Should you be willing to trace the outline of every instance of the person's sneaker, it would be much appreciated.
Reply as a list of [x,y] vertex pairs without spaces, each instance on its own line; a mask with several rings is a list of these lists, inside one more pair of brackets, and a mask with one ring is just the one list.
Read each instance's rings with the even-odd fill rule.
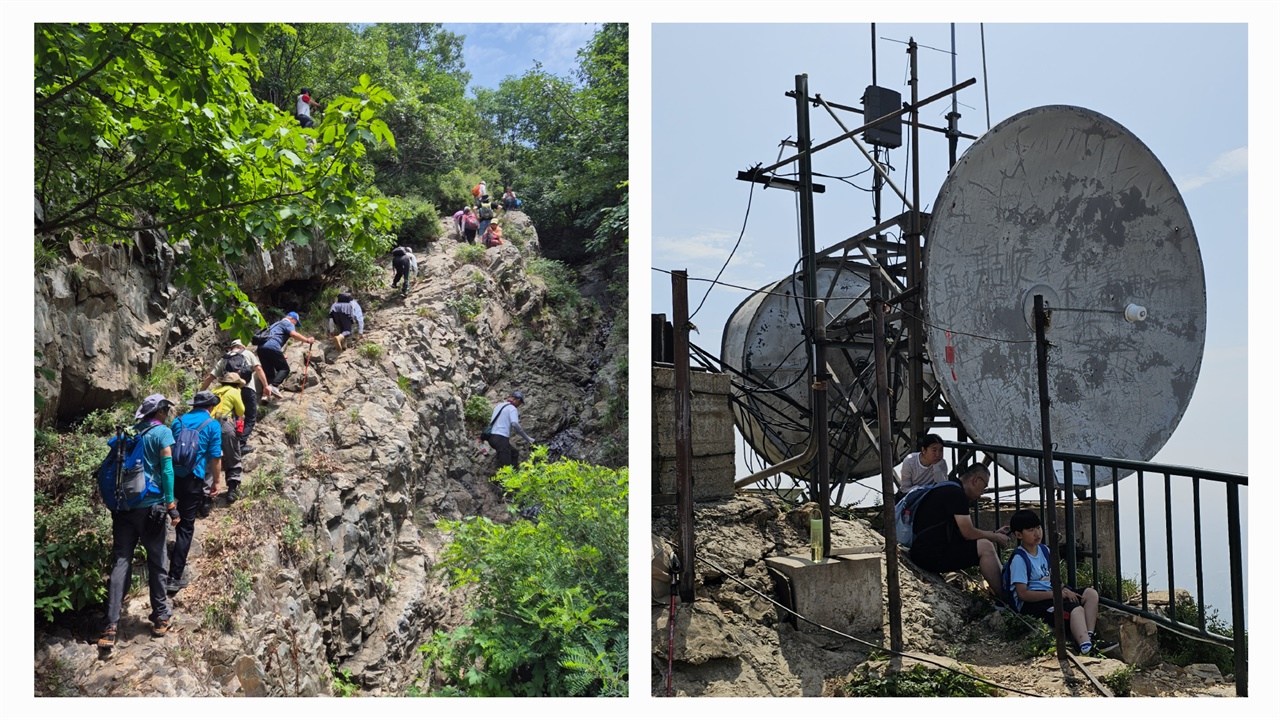
[[1079,645],[1079,655],[1087,655],[1091,653],[1094,647],[1094,643],[1091,641],[1087,641]]
[[241,455],[243,456],[254,452],[255,448],[250,445],[245,445],[241,447]]
[[170,617],[155,621],[153,623],[152,633],[153,637],[161,638],[166,636],[169,630],[173,620],[172,614]]
[[115,646],[117,639],[117,625],[110,625],[105,629],[96,642],[98,648],[103,649],[110,649]]
[[186,574],[185,570],[183,577],[177,581],[169,580],[166,587],[167,595],[172,596],[176,595],[179,591],[188,586],[189,582],[186,578]]
[[226,493],[226,497],[228,505],[234,504],[240,497],[239,489],[238,486],[231,489]]

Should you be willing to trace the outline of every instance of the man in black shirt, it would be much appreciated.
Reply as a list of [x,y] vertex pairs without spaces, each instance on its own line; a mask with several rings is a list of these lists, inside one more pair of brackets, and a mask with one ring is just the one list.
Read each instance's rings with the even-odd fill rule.
[[985,531],[974,527],[969,512],[969,505],[981,496],[988,484],[990,475],[987,469],[981,465],[970,465],[959,472],[960,487],[950,484],[940,485],[929,491],[916,510],[913,526],[915,538],[910,553],[911,560],[926,570],[942,573],[979,565],[992,593],[999,598],[1001,585],[1001,565],[996,546],[1003,548],[1011,544],[1007,526],[995,532]]

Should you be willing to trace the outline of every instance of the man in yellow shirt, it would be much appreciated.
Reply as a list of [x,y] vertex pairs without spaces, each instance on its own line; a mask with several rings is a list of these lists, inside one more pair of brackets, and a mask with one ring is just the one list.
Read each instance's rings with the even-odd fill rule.
[[240,389],[246,384],[237,372],[226,372],[221,379],[221,385],[212,391],[219,399],[219,404],[210,411],[211,416],[218,420],[221,427],[223,460],[222,465],[224,471],[227,487],[226,497],[229,505],[239,499],[239,489],[242,473],[239,423],[244,421],[245,407]]

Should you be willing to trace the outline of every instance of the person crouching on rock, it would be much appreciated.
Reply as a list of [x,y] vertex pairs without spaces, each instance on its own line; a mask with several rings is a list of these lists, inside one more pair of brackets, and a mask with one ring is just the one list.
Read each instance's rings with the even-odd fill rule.
[[488,227],[482,240],[482,243],[485,248],[489,248],[499,246],[503,244],[502,237],[502,231],[498,221],[494,220]]
[[519,409],[525,403],[522,392],[516,391],[503,402],[499,404],[491,416],[489,443],[496,452],[499,469],[516,465],[515,449],[510,445],[510,436],[512,429],[520,434],[531,446],[534,442],[519,424]]
[[362,336],[364,332],[364,323],[362,309],[351,293],[342,291],[331,306],[329,314],[329,331],[334,340],[337,351],[344,351],[347,339],[355,330]]

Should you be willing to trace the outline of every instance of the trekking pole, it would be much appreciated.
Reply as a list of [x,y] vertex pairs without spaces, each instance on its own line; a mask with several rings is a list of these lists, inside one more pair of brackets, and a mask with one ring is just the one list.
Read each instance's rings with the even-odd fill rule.
[[670,608],[668,627],[668,669],[666,684],[666,696],[670,698],[672,691],[672,683],[676,609],[676,597],[679,591],[680,560],[673,552],[669,568],[671,579],[669,602]]
[[309,365],[312,349],[312,343],[308,343],[308,349],[304,361],[304,372],[299,393],[300,396],[305,390]]

